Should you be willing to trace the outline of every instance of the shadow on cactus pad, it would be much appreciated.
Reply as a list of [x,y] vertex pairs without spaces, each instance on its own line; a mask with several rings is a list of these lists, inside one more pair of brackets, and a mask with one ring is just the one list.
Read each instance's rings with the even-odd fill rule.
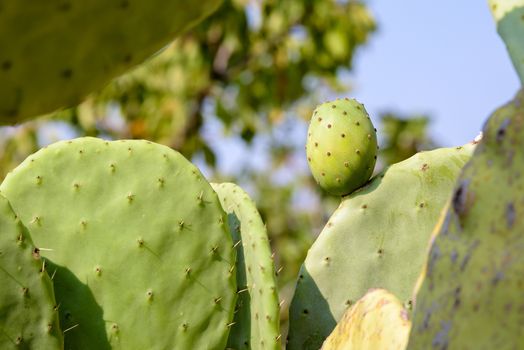
[[[337,326],[337,321],[330,310],[329,304],[326,298],[322,293],[312,277],[303,265],[296,284],[299,291],[295,293],[294,300],[299,297],[300,290],[299,287],[301,283],[308,283],[306,297],[314,301],[314,311],[306,305],[300,309],[294,308],[292,312],[293,314],[291,322],[301,324],[308,324],[313,323],[311,316],[313,314],[318,327],[308,327],[308,332],[299,334],[301,343],[304,349],[320,349],[326,337],[324,329],[333,329]],[[296,332],[291,332],[288,336],[287,342],[295,342]]]
[[[93,349],[110,350],[111,346],[106,335],[106,323],[110,321],[104,321],[103,308],[97,303],[89,286],[81,282],[70,270],[65,267],[56,265],[46,258],[49,273],[53,276],[53,281],[59,314],[60,324],[64,333],[64,338],[65,348],[68,348],[68,339],[72,335],[76,333],[75,337],[80,337],[79,341],[91,345]],[[71,311],[71,306],[77,312],[82,313],[82,322],[79,321],[74,311]],[[90,328],[90,332],[86,332],[81,329]]]

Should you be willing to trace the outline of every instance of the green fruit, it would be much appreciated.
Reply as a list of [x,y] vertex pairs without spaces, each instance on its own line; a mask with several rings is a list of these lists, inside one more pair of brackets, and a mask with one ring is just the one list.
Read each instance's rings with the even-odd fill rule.
[[0,189],[11,202],[15,212],[28,228],[36,245],[45,248],[41,252],[52,272],[61,325],[65,332],[65,349],[91,349],[223,349],[226,344],[236,299],[235,254],[225,215],[216,194],[197,168],[172,149],[146,141],[126,140],[110,142],[92,138],[83,138],[54,144],[32,155],[6,177]]
[[102,0],[79,1],[59,0],[26,0],[22,1],[0,1],[0,123],[11,124],[54,111],[59,108],[75,106],[90,93],[101,88],[111,80],[160,50],[182,32],[197,23],[216,9],[222,0],[207,0],[192,2],[177,0],[164,1],[158,0],[139,1],[129,0],[108,1]]
[[524,176],[524,92],[521,91],[514,100],[496,111],[489,119],[483,131],[483,138],[458,180],[451,202],[443,223],[431,246],[424,279],[417,296],[409,349],[524,349],[524,254]]
[[228,342],[228,348],[237,349],[281,349],[281,339],[279,323],[279,314],[280,310],[276,283],[274,263],[265,226],[256,208],[255,204],[239,186],[231,183],[224,183],[220,184],[212,184],[220,199],[222,205],[227,214],[231,233],[237,248],[237,287],[239,296],[237,300],[235,315]]
[[30,235],[12,210],[7,200],[0,194],[0,348],[4,350],[17,349],[34,349],[47,350],[54,349],[58,350],[63,349],[63,339],[58,320],[58,314],[51,280],[47,274],[44,262],[40,257],[40,252],[33,244]]
[[301,269],[290,311],[290,324],[288,350],[318,349],[347,309],[371,288],[384,288],[393,293],[407,305],[411,303],[412,292],[426,258],[429,239],[442,209],[449,197],[460,171],[469,158],[474,146],[470,144],[463,147],[441,149],[419,153],[404,161],[391,166],[378,175],[366,186],[344,198],[311,248]]
[[340,99],[319,105],[314,112],[309,126],[306,150],[309,167],[317,183],[326,191],[334,195],[347,195],[366,183],[373,173],[377,154],[377,144],[376,133],[368,114],[363,105],[355,100],[345,99]]
[[322,350],[404,350],[407,344],[411,325],[407,312],[400,301],[392,294],[386,290],[382,289],[373,289],[369,291],[350,308],[345,313],[335,329],[323,344]]

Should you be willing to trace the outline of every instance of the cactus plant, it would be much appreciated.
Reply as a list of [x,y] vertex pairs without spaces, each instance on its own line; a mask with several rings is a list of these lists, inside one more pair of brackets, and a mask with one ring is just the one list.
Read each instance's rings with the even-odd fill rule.
[[232,240],[227,228],[226,216],[215,193],[196,167],[170,148],[144,141],[118,141],[110,142],[92,138],[83,138],[54,144],[30,156],[5,179],[0,190],[12,203],[14,210],[27,227],[37,246],[47,248],[41,252],[52,271],[61,324],[65,331],[65,347],[69,349],[152,349],[178,348],[183,349],[219,349],[225,347],[236,300],[235,257]]
[[[231,183],[210,185],[193,165],[172,149],[145,141],[103,141],[90,137],[54,144],[29,157],[0,185],[0,348],[5,349],[239,349],[280,349],[279,307],[274,266],[266,229],[254,203],[241,188]],[[524,90],[512,102],[495,112],[484,128],[485,137],[456,183],[457,176],[475,148],[472,144],[461,147],[424,152],[390,167],[370,181],[378,150],[376,132],[362,103],[345,98],[319,105],[311,118],[306,149],[308,163],[316,181],[326,192],[345,197],[312,247],[301,270],[291,308],[289,349],[360,349],[404,349],[409,338],[409,349],[441,349],[524,348],[524,303],[521,299],[524,283],[523,198]],[[114,77],[158,51],[177,35],[213,11],[221,0],[207,0],[196,3],[120,0],[116,2],[30,1],[22,5],[14,1],[0,3],[0,123],[13,123],[75,104]],[[489,0],[490,8],[523,84],[524,80],[524,0]],[[223,62],[239,60],[226,46],[236,44],[212,24],[208,39]],[[413,304],[415,309],[412,333],[408,315]],[[219,66],[214,61],[212,75],[223,75]],[[326,34],[327,41],[334,42],[337,35]]]
[[174,37],[215,10],[221,0],[205,0],[190,4],[184,1],[134,1],[130,0],[81,2],[75,1],[31,1],[22,3],[15,1],[3,1],[0,5],[0,90],[0,123],[13,123],[53,111],[58,108],[76,105],[89,93],[102,87],[111,79],[121,74],[134,65],[143,61],[174,39]]
[[426,269],[426,275],[418,294],[409,344],[409,349],[524,349],[524,320],[521,313],[524,308],[522,296],[524,281],[524,259],[522,255],[524,222],[522,214],[524,210],[522,195],[524,188],[523,168],[524,156],[521,152],[524,146],[524,92],[521,91],[514,100],[496,111],[490,118],[484,129],[484,137],[458,180],[451,203],[442,226],[432,245]]
[[473,148],[473,143],[462,147],[441,149],[420,153],[402,162],[393,165],[377,176],[366,186],[344,198],[311,248],[301,269],[290,311],[289,349],[318,349],[324,340],[331,332],[347,308],[360,298],[371,288],[386,288],[400,298],[404,303],[409,304],[413,288],[424,262],[429,237],[441,210],[449,196],[461,168],[469,158]]
[[522,39],[524,36],[524,0],[489,0],[488,2],[494,18],[497,24],[497,31],[504,41],[506,45],[514,66],[516,69],[522,83],[524,86],[524,45]]
[[315,110],[310,122],[306,147],[307,159],[313,176],[321,188],[334,195],[344,195],[350,193],[367,182],[372,175],[377,157],[377,144],[376,133],[369,116],[362,104],[355,100],[346,98],[321,104]]
[[345,313],[337,326],[322,346],[322,350],[350,350],[354,349],[365,350],[404,350],[407,344],[408,339],[411,326],[407,311],[399,300],[392,294],[386,290],[382,289],[373,289],[369,291],[350,308]]
[[35,247],[28,232],[12,210],[7,200],[0,194],[0,313],[1,317],[0,334],[0,349],[63,349],[63,339],[58,320],[58,313],[54,295],[52,283],[46,271],[46,267],[40,256],[39,249]]
[[279,303],[277,291],[274,266],[266,229],[253,201],[249,198],[248,194],[235,184],[228,183],[210,184],[217,193],[224,209],[228,215],[228,222],[237,250],[237,287],[239,295],[235,312],[235,317],[228,343],[228,348],[237,349],[281,349],[281,337],[279,327]]

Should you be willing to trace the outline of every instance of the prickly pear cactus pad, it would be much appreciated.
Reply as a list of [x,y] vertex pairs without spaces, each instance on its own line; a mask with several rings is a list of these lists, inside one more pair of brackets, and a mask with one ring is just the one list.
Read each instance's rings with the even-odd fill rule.
[[522,253],[524,248],[524,204],[523,200],[524,186],[523,171],[524,167],[524,93],[521,92],[514,101],[496,111],[489,120],[484,130],[484,137],[458,180],[444,223],[431,248],[427,266],[426,277],[418,294],[409,344],[409,349],[524,349],[524,257]]
[[220,184],[212,184],[220,199],[222,206],[228,215],[230,228],[237,248],[237,281],[239,298],[238,298],[234,321],[228,341],[228,348],[237,349],[281,349],[281,337],[279,327],[279,305],[274,266],[266,229],[253,201],[249,197],[239,186],[231,183],[224,183]]
[[432,230],[438,219],[441,209],[450,195],[461,168],[469,158],[474,146],[470,144],[463,147],[442,149],[419,153],[404,161],[393,165],[377,176],[366,186],[344,198],[311,248],[301,269],[290,310],[289,349],[318,349],[347,309],[371,288],[385,288],[400,298],[408,306],[413,288],[425,261],[428,243]]
[[497,25],[497,31],[505,43],[513,63],[519,75],[522,85],[524,85],[524,42],[522,38],[524,37],[524,0],[489,0],[489,5]]
[[44,1],[32,0],[22,2],[10,0],[0,1],[0,97],[0,123],[13,123],[53,111],[58,108],[76,105],[89,93],[101,88],[113,78],[123,73],[132,66],[140,63],[174,39],[176,35],[197,22],[215,10],[221,0],[205,0],[194,2],[175,0],[166,1],[158,0],[141,1],[129,0],[107,1],[103,0],[89,1],[55,0]]
[[227,228],[227,218],[214,191],[196,168],[178,153],[167,147],[145,141],[104,141],[91,137],[56,143],[30,156],[5,179],[0,190],[12,203],[14,210],[29,230],[35,242],[48,262],[53,278],[66,349],[221,349],[225,347],[236,300],[235,257],[232,239]]
[[345,195],[364,185],[372,175],[376,161],[377,149],[376,133],[369,116],[363,105],[353,99],[337,99],[339,100],[323,103],[316,108],[311,119],[307,138],[306,151],[308,163],[313,176],[319,185],[326,191],[335,195]]
[[51,280],[47,274],[45,266],[38,249],[33,245],[30,235],[12,210],[7,200],[0,194],[0,349],[63,349],[63,339],[58,320],[58,313]]
[[322,346],[322,350],[404,350],[406,347],[411,326],[407,310],[405,310],[401,302],[392,294],[386,290],[382,289],[374,289],[369,291],[349,309],[345,313],[336,328],[326,340]]

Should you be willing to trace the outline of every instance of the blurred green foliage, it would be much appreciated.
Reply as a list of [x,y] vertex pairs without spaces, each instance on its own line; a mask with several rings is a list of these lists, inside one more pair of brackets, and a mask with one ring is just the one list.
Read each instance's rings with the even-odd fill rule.
[[401,161],[410,157],[420,151],[436,148],[437,146],[431,138],[428,131],[430,120],[428,116],[417,115],[408,117],[389,112],[381,115],[381,131],[382,135],[381,150],[380,154],[382,162],[384,166],[390,165]]

